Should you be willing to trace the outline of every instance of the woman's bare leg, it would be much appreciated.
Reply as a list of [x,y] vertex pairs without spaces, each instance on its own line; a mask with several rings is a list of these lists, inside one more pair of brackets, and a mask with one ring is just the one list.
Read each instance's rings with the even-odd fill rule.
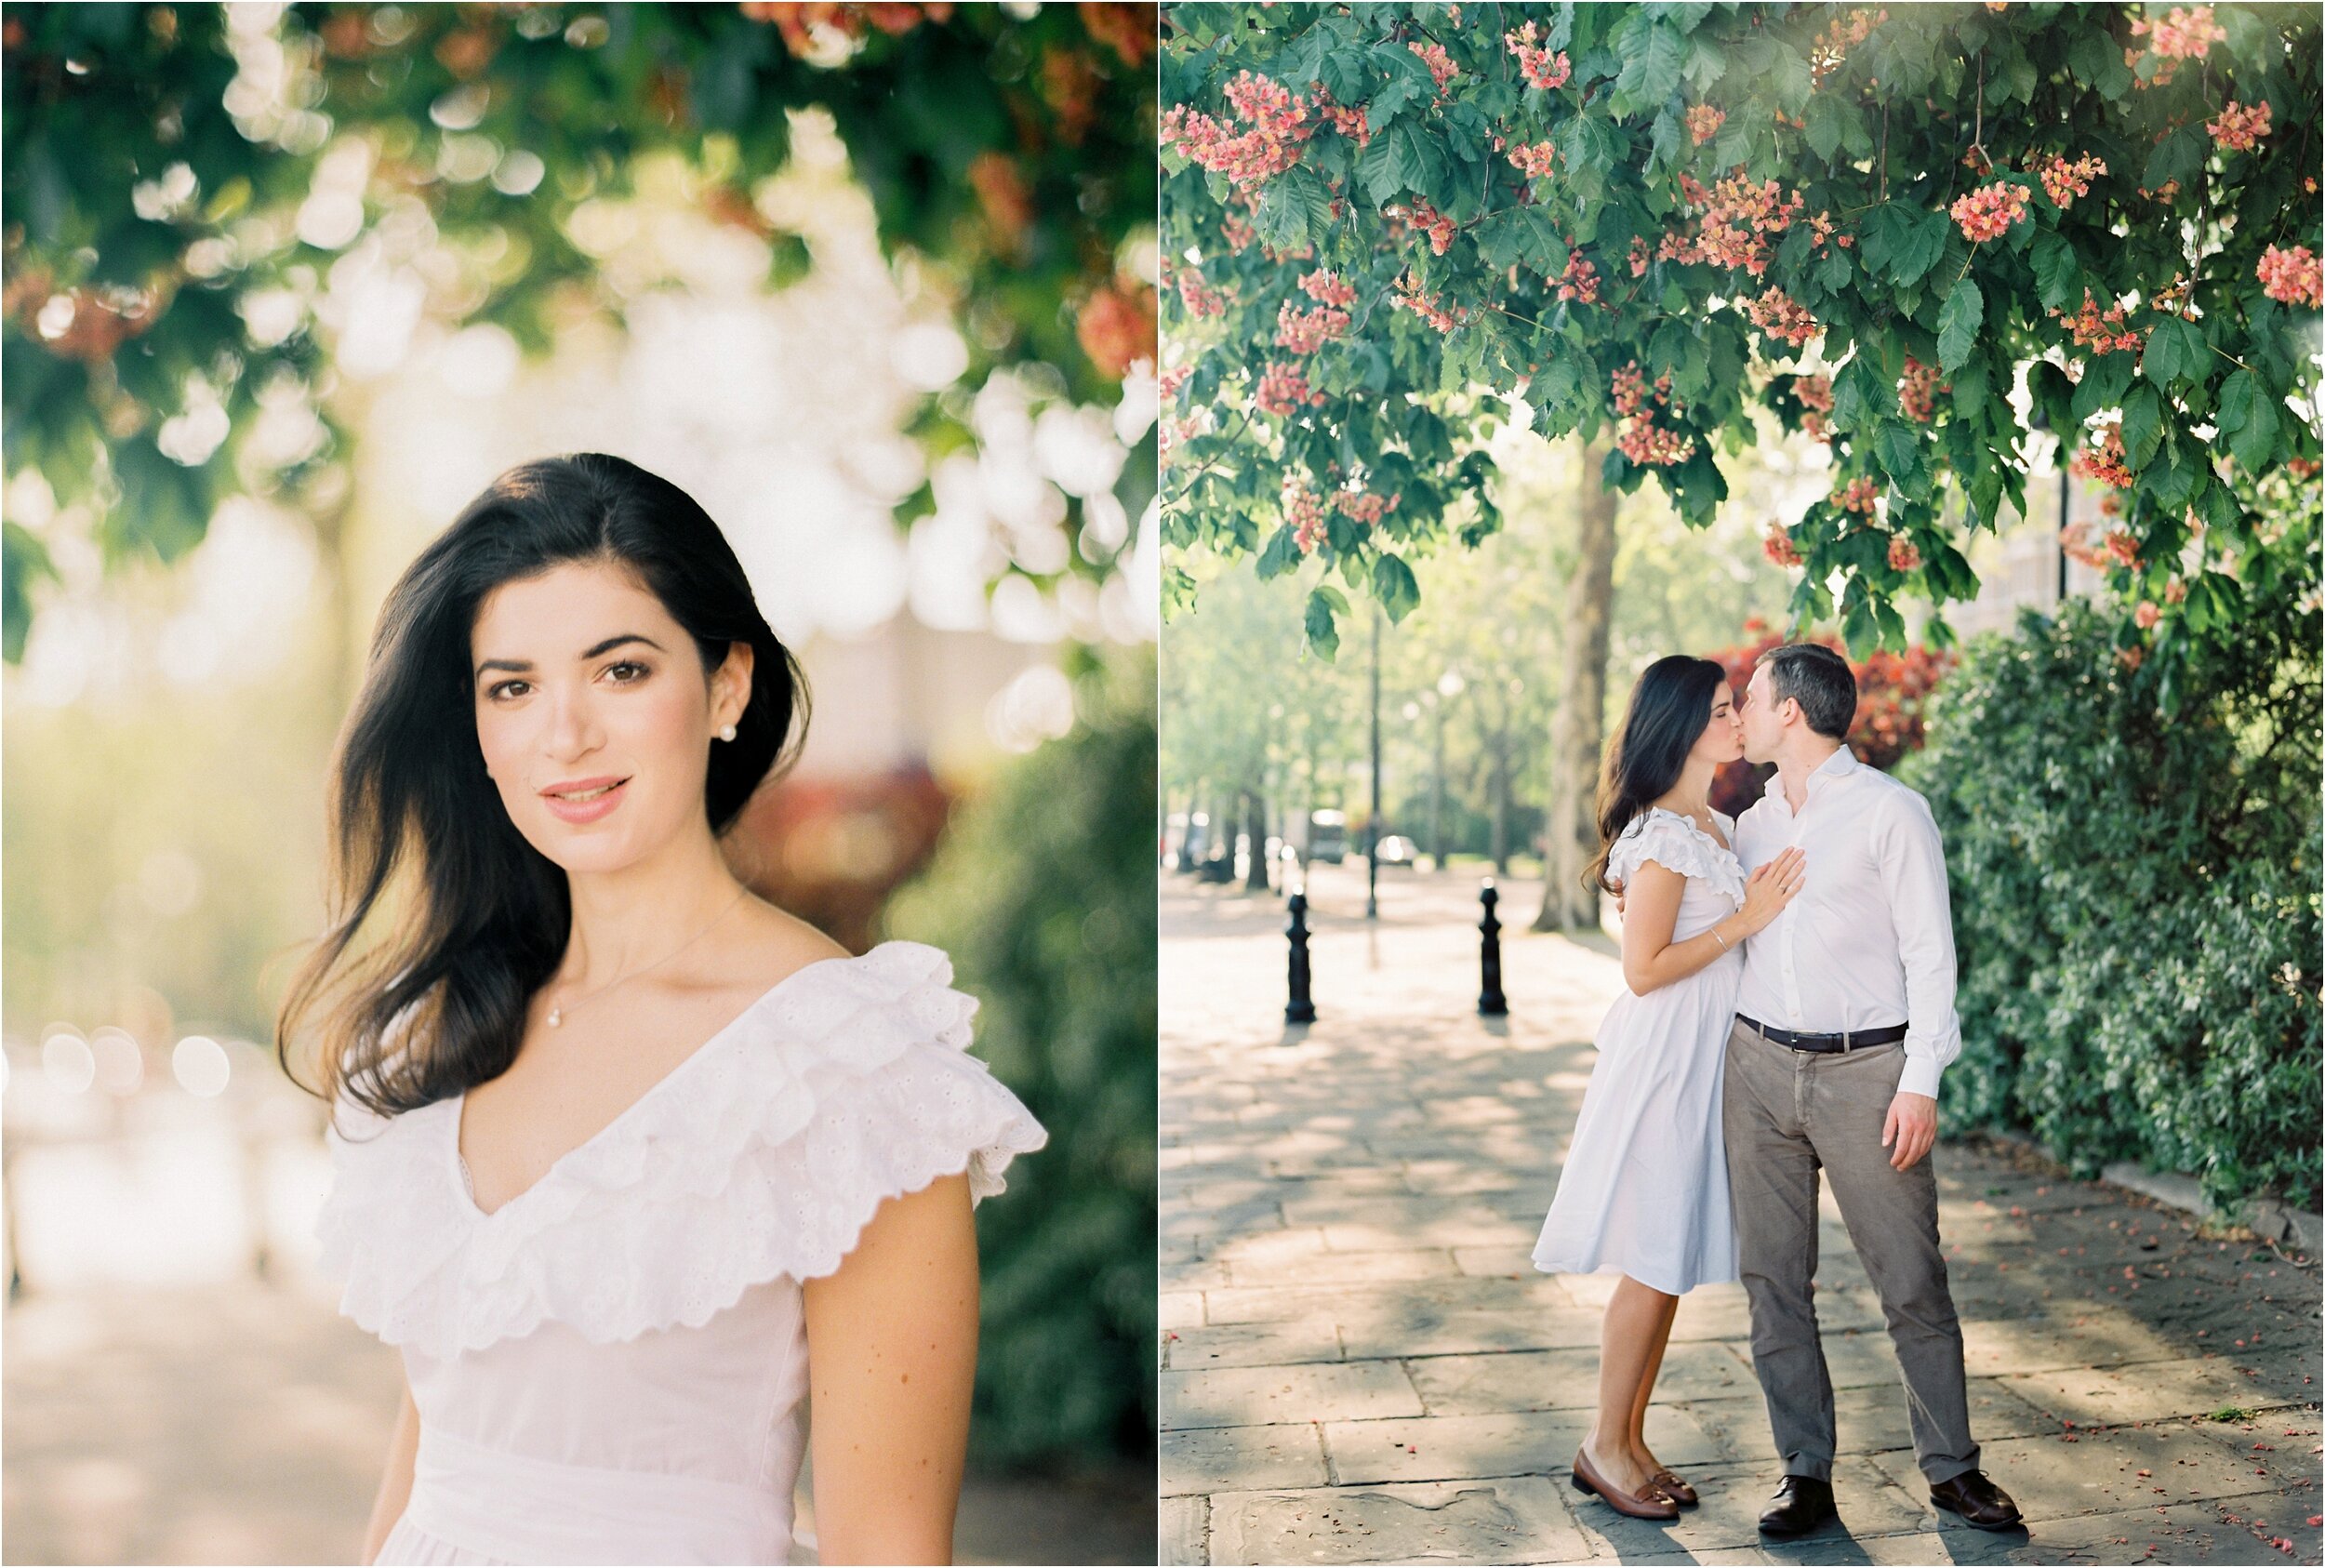
[[1609,1300],[1602,1322],[1600,1406],[1584,1445],[1591,1464],[1614,1484],[1636,1495],[1649,1476],[1632,1451],[1633,1413],[1650,1386],[1677,1299],[1627,1276],[1621,1278]]
[[1654,1326],[1651,1349],[1633,1403],[1626,1434],[1632,1456],[1645,1473],[1651,1474],[1661,1466],[1645,1443],[1643,1425],[1675,1318],[1679,1297],[1657,1294],[1663,1302],[1659,1321]]

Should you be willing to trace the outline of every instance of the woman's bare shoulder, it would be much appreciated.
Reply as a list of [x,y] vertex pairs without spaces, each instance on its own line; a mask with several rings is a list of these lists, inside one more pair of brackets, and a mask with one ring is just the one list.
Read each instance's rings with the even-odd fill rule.
[[739,924],[740,946],[752,954],[752,964],[773,983],[807,965],[823,960],[851,956],[846,948],[812,924],[754,895],[744,901],[748,915]]

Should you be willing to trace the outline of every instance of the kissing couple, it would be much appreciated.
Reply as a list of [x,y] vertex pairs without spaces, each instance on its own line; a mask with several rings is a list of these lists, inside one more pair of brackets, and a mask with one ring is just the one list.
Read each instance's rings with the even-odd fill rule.
[[[1532,1259],[1546,1273],[1620,1272],[1603,1319],[1598,1415],[1572,1465],[1574,1484],[1633,1518],[1671,1520],[1698,1495],[1645,1445],[1643,1420],[1681,1295],[1699,1284],[1742,1279],[1749,1301],[1752,1356],[1784,1474],[1759,1528],[1772,1537],[1797,1536],[1835,1518],[1831,1481],[1836,1448],[1834,1402],[1814,1305],[1820,1168],[1882,1307],[1902,1374],[1916,1455],[1934,1504],[1986,1530],[2016,1526],[2020,1510],[1981,1470],[1968,1419],[1962,1341],[1940,1245],[1933,1162],[1940,1071],[1960,1053],[1955,950],[1940,833],[1921,794],[1859,761],[1845,744],[1858,693],[1848,663],[1825,645],[1793,643],[1761,654],[1739,705],[1719,663],[1682,655],[1660,658],[1641,673],[1607,757],[1597,806],[1602,846],[1585,877],[1620,900],[1625,992],[1607,1012],[1572,1146]],[[1716,769],[1738,757],[1776,765],[1761,799],[1733,819],[1707,804]]]

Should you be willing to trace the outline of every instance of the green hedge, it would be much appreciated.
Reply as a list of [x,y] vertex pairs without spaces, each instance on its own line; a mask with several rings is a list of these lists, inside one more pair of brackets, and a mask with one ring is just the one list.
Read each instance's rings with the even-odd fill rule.
[[1928,796],[1945,837],[1960,961],[1964,1053],[1942,1081],[1947,1122],[2024,1129],[2082,1175],[2121,1158],[2197,1176],[2215,1203],[2272,1187],[2310,1211],[2319,1203],[2319,677],[2315,619],[2293,583],[2248,598],[2237,644],[2203,649],[2175,673],[2177,705],[2167,714],[2158,683],[2117,644],[2137,645],[2119,607],[2071,603],[2055,620],[2026,612],[2015,635],[1980,638],[1933,698],[1926,747],[1899,771]]
[[1048,1145],[1012,1166],[1009,1192],[978,1207],[984,1309],[972,1452],[986,1464],[1080,1464],[1154,1454],[1156,1338],[1157,917],[1153,854],[1157,757],[1154,663],[1150,654],[1081,682],[1082,726],[1015,763],[954,821],[932,868],[897,895],[885,912],[886,934],[935,943],[953,956],[956,984],[980,998],[975,1047],[1049,1131]]

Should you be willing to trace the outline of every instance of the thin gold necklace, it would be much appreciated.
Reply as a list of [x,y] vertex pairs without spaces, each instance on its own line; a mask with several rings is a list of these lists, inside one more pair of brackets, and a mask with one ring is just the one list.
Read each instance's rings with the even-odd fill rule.
[[563,1015],[568,1006],[578,1006],[627,980],[658,966],[684,950],[718,924],[750,892],[746,885],[730,903],[709,924],[678,948],[651,963],[619,977],[615,980],[594,990],[570,1003],[561,1003],[552,1005],[546,1021],[552,1028],[561,1027]]

